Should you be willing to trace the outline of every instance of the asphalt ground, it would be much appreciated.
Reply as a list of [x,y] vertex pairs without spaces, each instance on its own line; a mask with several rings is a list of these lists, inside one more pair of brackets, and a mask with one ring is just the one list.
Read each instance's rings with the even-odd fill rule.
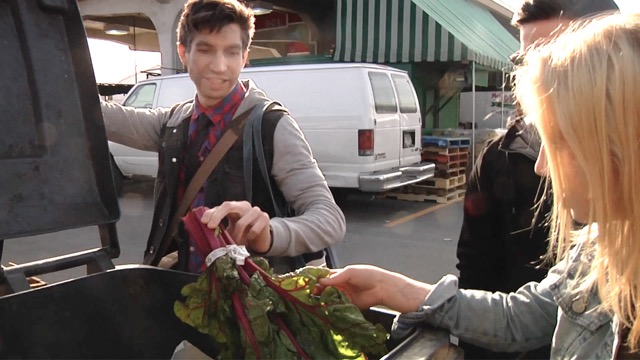
[[[363,194],[352,194],[340,203],[347,220],[347,231],[344,241],[336,246],[340,266],[359,263],[372,264],[403,273],[421,281],[434,282],[447,273],[457,274],[455,251],[462,219],[462,201],[457,201],[444,205],[431,202],[411,202],[370,196]],[[122,195],[119,200],[121,216],[117,224],[121,255],[113,261],[117,265],[140,263],[151,223],[153,182],[148,180],[130,180],[125,182]],[[6,266],[10,262],[20,264],[94,248],[100,246],[98,227],[92,226],[42,235],[5,240],[1,263]],[[41,275],[41,279],[50,284],[86,275],[86,268],[75,268],[54,273]]]

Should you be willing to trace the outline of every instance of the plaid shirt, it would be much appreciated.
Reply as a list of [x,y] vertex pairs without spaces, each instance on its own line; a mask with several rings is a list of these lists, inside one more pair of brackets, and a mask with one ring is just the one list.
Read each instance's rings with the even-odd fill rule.
[[[194,112],[190,120],[189,127],[188,142],[192,142],[196,135],[197,121],[198,117],[203,113],[210,119],[212,123],[209,127],[209,133],[207,137],[204,141],[198,155],[200,163],[204,161],[223,134],[227,126],[231,121],[236,111],[245,97],[246,89],[239,81],[235,88],[221,101],[211,108],[205,108],[199,101],[196,94]],[[192,250],[189,259],[189,271],[197,273],[204,271],[206,267],[204,263],[204,258],[209,254],[198,254]],[[182,165],[179,174],[179,186],[177,203],[180,203],[188,185],[186,177],[186,160],[188,145],[185,148],[185,160]],[[203,186],[198,192],[191,204],[192,209],[201,206],[205,206],[205,197],[207,182]],[[191,245],[190,249],[195,249]]]

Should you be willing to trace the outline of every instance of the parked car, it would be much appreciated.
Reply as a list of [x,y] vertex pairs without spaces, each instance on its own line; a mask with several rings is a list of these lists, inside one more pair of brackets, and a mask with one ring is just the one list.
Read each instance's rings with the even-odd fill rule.
[[[386,66],[369,64],[339,64],[290,65],[261,67],[249,67],[243,70],[241,77],[252,79],[269,97],[282,103],[297,121],[311,147],[313,153],[330,187],[356,189],[367,192],[381,192],[423,180],[433,175],[435,165],[421,162],[421,117],[415,90],[406,72]],[[196,89],[186,73],[172,76],[152,78],[139,82],[125,97],[123,105],[140,108],[169,107],[176,103],[193,97]],[[124,176],[137,175],[155,176],[157,167],[157,154],[133,149],[110,142],[110,148],[118,168]]]

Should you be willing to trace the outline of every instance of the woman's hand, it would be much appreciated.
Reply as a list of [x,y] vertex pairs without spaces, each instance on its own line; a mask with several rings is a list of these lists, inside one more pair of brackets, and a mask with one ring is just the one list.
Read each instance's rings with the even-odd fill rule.
[[201,219],[202,224],[207,224],[208,228],[213,229],[219,226],[220,222],[226,217],[229,221],[228,232],[238,245],[244,245],[256,252],[261,253],[265,253],[270,250],[272,242],[270,231],[269,215],[259,208],[252,206],[248,201],[227,201],[216,207],[206,210]]
[[400,274],[369,265],[352,265],[339,270],[335,270],[329,278],[320,279],[320,287],[332,286],[344,291],[354,305],[362,309],[377,305],[381,305],[400,312],[412,312],[417,310],[431,290],[432,286],[412,279]]

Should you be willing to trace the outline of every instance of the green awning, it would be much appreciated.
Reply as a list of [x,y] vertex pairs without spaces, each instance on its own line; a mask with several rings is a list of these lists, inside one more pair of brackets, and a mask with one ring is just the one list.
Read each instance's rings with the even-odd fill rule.
[[335,61],[371,62],[378,63],[471,61],[498,70],[509,66],[508,57],[519,49],[519,43],[486,9],[465,0],[337,0],[337,10],[336,46],[334,56]]

